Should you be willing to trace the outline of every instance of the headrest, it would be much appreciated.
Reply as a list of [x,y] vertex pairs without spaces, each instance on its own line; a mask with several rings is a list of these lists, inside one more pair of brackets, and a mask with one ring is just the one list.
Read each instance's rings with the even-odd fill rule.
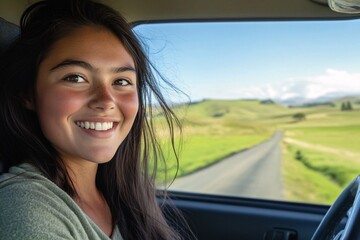
[[7,21],[4,19],[0,17],[0,54],[2,54],[11,43],[18,37],[20,33],[20,29],[19,26]]

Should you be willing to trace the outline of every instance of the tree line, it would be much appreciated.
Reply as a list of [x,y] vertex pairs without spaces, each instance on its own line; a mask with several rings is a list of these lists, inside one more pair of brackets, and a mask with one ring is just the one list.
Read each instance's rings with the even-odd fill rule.
[[345,101],[347,102],[342,102],[341,107],[341,111],[352,111],[353,109],[352,105],[350,101]]

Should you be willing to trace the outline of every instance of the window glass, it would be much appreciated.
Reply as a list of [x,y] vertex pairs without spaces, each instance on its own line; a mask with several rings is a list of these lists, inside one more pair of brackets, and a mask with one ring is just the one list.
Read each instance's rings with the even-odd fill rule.
[[185,107],[186,98],[169,96],[183,123],[183,140],[178,177],[169,190],[277,200],[331,204],[341,191],[360,171],[360,49],[358,45],[360,38],[360,20],[341,21],[291,21],[219,23],[184,23],[139,25],[133,29],[147,46],[150,57],[159,71],[189,96],[192,102]]

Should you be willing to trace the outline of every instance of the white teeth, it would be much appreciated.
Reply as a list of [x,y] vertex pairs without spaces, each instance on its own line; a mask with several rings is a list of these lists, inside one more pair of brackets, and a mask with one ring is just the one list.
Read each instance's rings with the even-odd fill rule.
[[105,131],[111,129],[113,126],[113,122],[90,122],[87,121],[83,122],[76,122],[77,126],[82,127],[80,128],[90,129],[98,131]]
[[95,130],[99,131],[102,130],[102,124],[100,122],[96,122],[95,125]]

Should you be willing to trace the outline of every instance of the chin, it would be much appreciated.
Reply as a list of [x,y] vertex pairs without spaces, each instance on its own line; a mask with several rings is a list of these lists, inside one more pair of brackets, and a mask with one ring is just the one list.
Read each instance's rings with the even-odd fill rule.
[[91,162],[94,162],[98,164],[102,164],[110,162],[112,159],[112,157],[108,158],[106,158],[102,157],[101,159],[97,159]]

